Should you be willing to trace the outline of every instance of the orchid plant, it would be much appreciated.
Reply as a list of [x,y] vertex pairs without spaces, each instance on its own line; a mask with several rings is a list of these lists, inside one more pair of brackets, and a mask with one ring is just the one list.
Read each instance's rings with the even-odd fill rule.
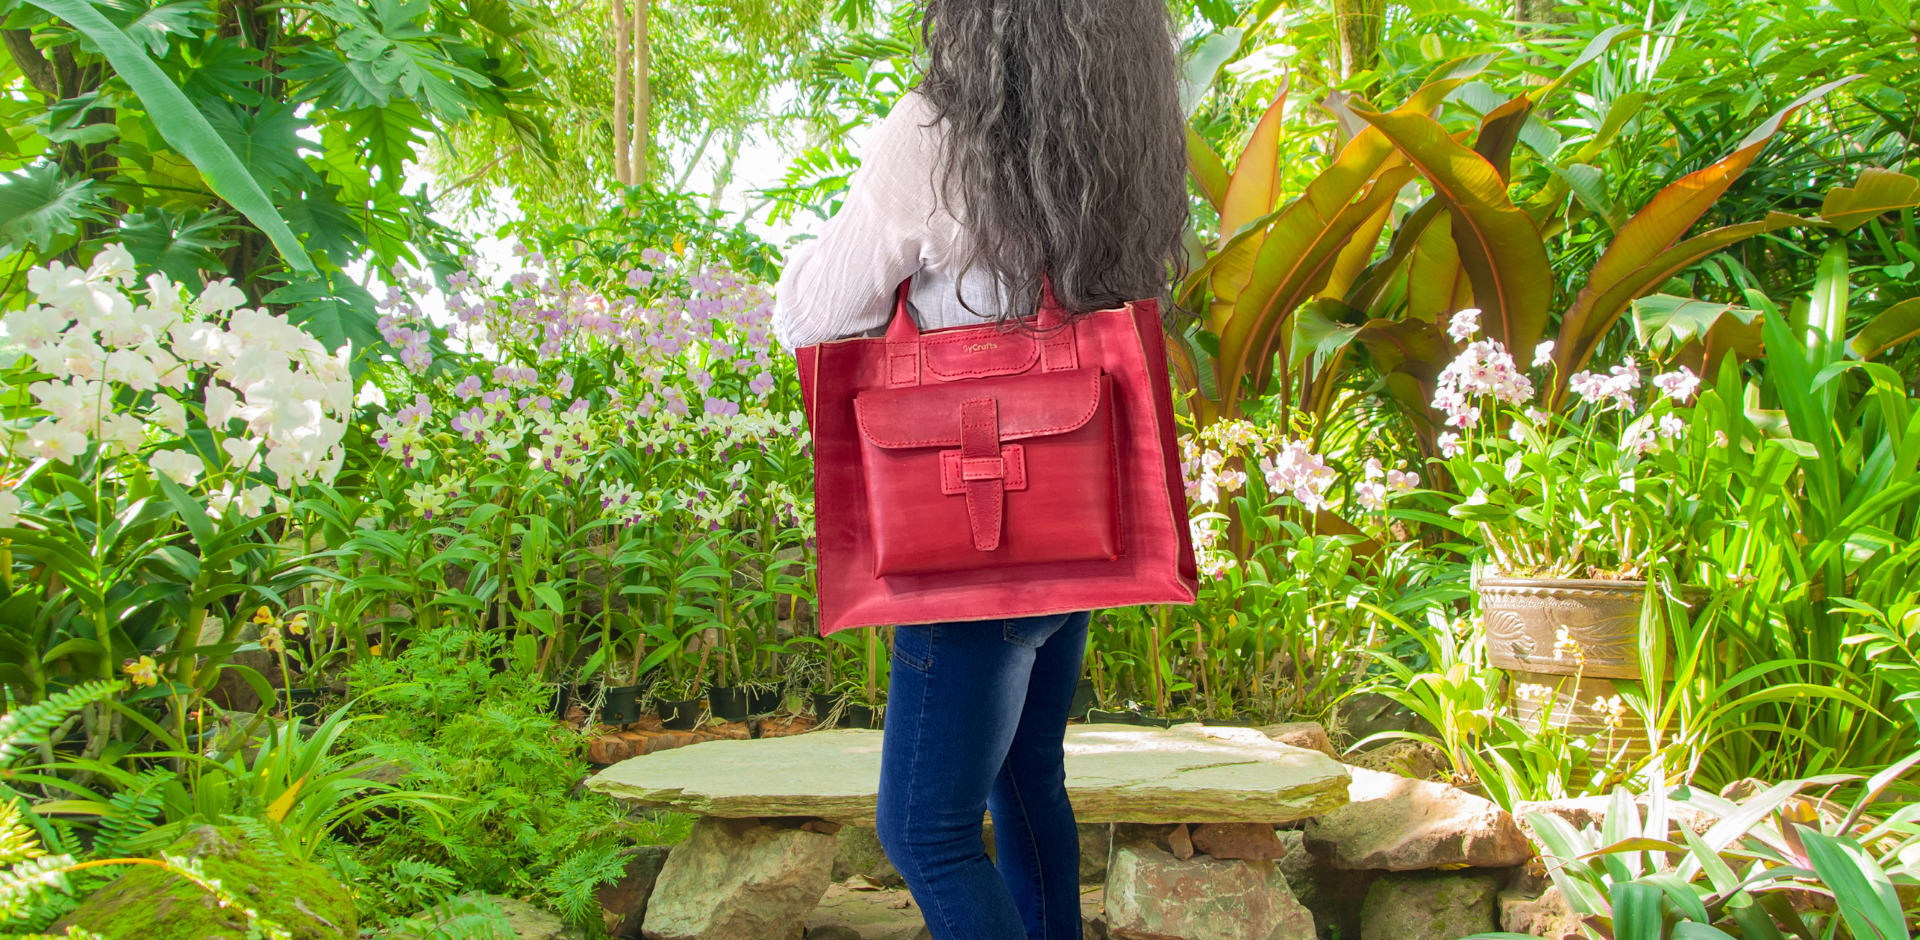
[[[395,287],[381,302],[383,336],[402,354],[374,375],[391,408],[373,408],[363,422],[374,449],[366,473],[392,494],[374,503],[373,531],[410,533],[395,561],[413,565],[438,586],[420,603],[466,619],[496,615],[519,662],[559,679],[569,662],[582,662],[581,676],[624,686],[655,675],[662,697],[693,698],[703,684],[765,684],[780,657],[815,631],[792,620],[811,593],[810,444],[791,369],[770,336],[771,296],[765,286],[681,254],[648,249],[635,265],[588,284],[568,272],[563,260],[520,248],[520,270],[491,273],[474,257],[449,277],[439,301],[454,321],[442,329],[423,316],[433,285],[403,269],[393,272]],[[350,539],[333,553],[348,566],[360,542],[386,537],[343,532]],[[371,593],[384,584],[375,577],[349,589]]]
[[[137,286],[133,258],[116,243],[102,248],[84,269],[53,261],[27,275],[33,303],[4,316],[10,359],[0,371],[5,386],[0,535],[13,555],[0,616],[0,675],[18,702],[33,702],[77,678],[111,679],[123,668],[142,697],[170,696],[177,703],[212,686],[229,655],[240,650],[248,594],[273,604],[297,576],[265,528],[301,489],[331,482],[342,467],[352,394],[346,348],[332,352],[284,316],[246,307],[246,295],[225,280],[212,281],[194,298],[161,272]],[[109,739],[108,724],[88,722],[90,750]],[[264,677],[249,671],[246,677],[265,698],[271,695]]]
[[1525,370],[1497,340],[1479,337],[1478,310],[1466,309],[1455,315],[1448,333],[1465,348],[1438,376],[1432,406],[1443,415],[1447,430],[1438,436],[1439,464],[1465,496],[1448,510],[1485,549],[1494,570],[1515,577],[1640,578],[1659,559],[1678,562],[1688,543],[1670,523],[1673,506],[1699,477],[1674,462],[1650,459],[1690,434],[1690,407],[1701,381],[1685,366],[1653,376],[1649,395],[1640,364],[1630,355],[1604,373],[1580,372],[1566,382],[1571,398],[1564,410],[1550,411],[1537,407],[1534,377],[1554,368],[1551,342],[1542,342]]

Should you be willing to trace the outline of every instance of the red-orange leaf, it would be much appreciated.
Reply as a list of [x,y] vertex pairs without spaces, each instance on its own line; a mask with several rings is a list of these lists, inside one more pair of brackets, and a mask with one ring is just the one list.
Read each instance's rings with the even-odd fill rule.
[[[1656,263],[1744,171],[1786,120],[1804,105],[1859,77],[1855,76],[1825,84],[1801,97],[1753,130],[1727,157],[1666,187],[1624,226],[1590,273],[1587,284],[1564,315],[1554,354],[1557,366],[1555,396],[1572,373],[1584,367],[1599,342],[1633,298],[1660,285],[1670,274],[1655,274],[1668,266]],[[1726,232],[1740,227],[1730,226],[1717,231]]]
[[1403,110],[1390,113],[1356,111],[1364,119],[1387,135],[1433,186],[1436,194],[1452,215],[1452,233],[1464,268],[1473,284],[1475,301],[1482,310],[1482,330],[1512,350],[1530,349],[1545,328],[1553,283],[1546,250],[1533,219],[1511,203],[1499,170],[1483,156],[1457,143],[1439,124],[1425,114]]

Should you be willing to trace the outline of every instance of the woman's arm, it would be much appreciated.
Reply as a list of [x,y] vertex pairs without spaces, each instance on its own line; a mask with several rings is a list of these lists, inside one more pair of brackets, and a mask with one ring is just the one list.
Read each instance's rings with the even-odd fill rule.
[[930,108],[920,94],[910,93],[897,104],[866,147],[861,168],[853,176],[843,208],[821,227],[819,238],[794,250],[778,284],[772,328],[783,345],[793,348],[860,334],[884,325],[892,312],[894,291],[900,282],[921,269],[928,252],[942,250],[952,239],[958,224],[935,196],[939,139]]

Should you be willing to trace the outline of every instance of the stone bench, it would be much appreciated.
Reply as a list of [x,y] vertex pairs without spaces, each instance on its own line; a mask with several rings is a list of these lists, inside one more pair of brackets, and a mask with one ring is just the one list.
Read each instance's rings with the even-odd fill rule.
[[[1073,725],[1065,732],[1067,788],[1078,822],[1116,824],[1107,874],[1107,917],[1114,936],[1172,936],[1166,918],[1218,920],[1222,937],[1312,940],[1313,922],[1271,860],[1278,852],[1271,825],[1324,815],[1348,802],[1348,769],[1323,753],[1276,742],[1254,729],[1188,725],[1164,729],[1119,725]],[[641,806],[702,815],[689,839],[668,856],[644,915],[645,936],[659,940],[791,940],[827,887],[839,826],[872,827],[877,799],[882,732],[841,730],[750,741],[720,741],[624,760],[589,779],[588,787]],[[1177,898],[1179,904],[1156,904],[1154,898]]]

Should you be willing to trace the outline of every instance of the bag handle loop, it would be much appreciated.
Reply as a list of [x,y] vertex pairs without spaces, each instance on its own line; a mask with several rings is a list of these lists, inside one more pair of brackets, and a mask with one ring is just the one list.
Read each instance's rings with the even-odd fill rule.
[[[896,289],[894,309],[885,334],[888,387],[922,385],[921,331],[907,308],[912,279],[910,275]],[[1069,371],[1078,368],[1076,337],[1073,325],[1053,294],[1050,278],[1043,275],[1041,301],[1034,324],[1041,343],[1043,372]]]

